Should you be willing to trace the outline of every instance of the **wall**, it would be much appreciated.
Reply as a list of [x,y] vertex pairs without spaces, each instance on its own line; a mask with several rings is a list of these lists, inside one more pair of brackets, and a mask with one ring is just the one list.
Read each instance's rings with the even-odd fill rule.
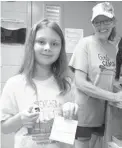
[[36,22],[42,19],[43,19],[44,13],[43,11],[44,7],[44,2],[42,1],[32,1],[32,25]]
[[86,36],[93,33],[91,32],[93,31],[92,28],[90,21],[91,15],[91,11],[93,6],[95,2],[82,2],[76,1],[78,2],[66,2],[64,6],[64,15],[65,13],[64,22],[65,22],[64,25],[65,28],[76,28],[83,29],[84,31],[84,36]]
[[[100,2],[96,1],[61,1],[44,1],[39,2],[35,1],[33,3],[33,7],[32,20],[33,20],[32,24],[33,24],[37,21],[43,18],[44,14],[43,9],[44,4],[56,4],[61,6],[62,8],[62,29],[67,28],[79,28],[84,29],[84,36],[86,36],[92,34],[93,32],[92,26],[90,21],[92,13],[92,7],[96,4]],[[113,6],[114,6],[116,18],[117,18],[117,31],[122,37],[122,28],[121,30],[122,23],[121,19],[122,9],[122,1],[112,1]]]
[[64,31],[64,28],[79,28],[84,29],[84,34],[85,36],[91,34],[93,32],[92,27],[90,23],[91,13],[92,8],[95,3],[96,2],[85,2],[75,1],[77,2],[71,1],[45,1],[43,2],[33,2],[33,9],[32,9],[34,13],[32,13],[32,17],[33,23],[31,24],[33,24],[37,21],[43,18],[44,15],[43,10],[44,4],[51,4],[60,5],[62,8],[62,26],[61,26]]
[[116,24],[117,28],[117,32],[121,37],[122,35],[122,1],[112,1],[112,3],[114,7],[116,17],[117,21]]
[[1,60],[2,62],[1,57],[2,57],[1,54],[1,47],[0,50],[0,95],[1,93],[1,69],[2,65]]
[[[4,86],[5,82],[12,76],[17,73],[21,62],[22,56],[23,58],[24,49],[24,45],[16,44],[1,44],[0,55],[0,61],[1,59],[0,66],[0,83],[1,89],[0,89],[1,91]],[[10,2],[2,1],[1,4],[1,17],[4,18],[11,19],[15,19],[24,21],[27,27],[30,26],[30,21],[27,19],[29,19],[28,14],[29,7],[28,6],[28,2],[21,2],[23,1],[17,2]],[[14,146],[14,134],[9,134],[7,135],[1,134],[1,148],[13,148]]]
[[[23,45],[15,44],[1,44],[1,75],[1,79],[0,83],[2,84],[2,88],[7,79],[17,72],[18,68],[18,67],[20,64],[20,63],[24,49],[23,50],[24,46]],[[27,18],[28,10],[28,3],[26,2],[17,2],[13,1],[15,2],[1,2],[1,16],[2,18],[13,19],[21,20],[27,25],[25,26],[29,26],[29,22]]]
[[17,73],[19,69],[22,58],[23,57],[24,47],[23,45],[9,45],[1,44],[2,54],[1,52],[2,58],[1,57],[2,61],[1,74],[1,81],[2,89],[5,83],[8,79],[10,77]]

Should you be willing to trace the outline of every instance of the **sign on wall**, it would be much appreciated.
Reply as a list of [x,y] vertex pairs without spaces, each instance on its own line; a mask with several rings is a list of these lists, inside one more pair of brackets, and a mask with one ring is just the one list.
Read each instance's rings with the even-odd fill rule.
[[44,17],[50,19],[48,20],[53,21],[56,22],[60,27],[61,23],[61,6],[60,5],[46,4],[44,6]]
[[65,28],[65,33],[66,47],[66,52],[69,53],[73,53],[74,50],[76,45],[81,38],[83,38],[83,29],[77,29],[69,28]]

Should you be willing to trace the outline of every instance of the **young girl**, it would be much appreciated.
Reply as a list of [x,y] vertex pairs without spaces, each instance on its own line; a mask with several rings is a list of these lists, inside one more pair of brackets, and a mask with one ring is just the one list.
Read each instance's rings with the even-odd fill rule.
[[[74,103],[67,102],[71,100],[71,96],[69,96],[71,90],[69,81],[66,77],[67,67],[66,55],[65,50],[65,42],[63,34],[60,28],[57,24],[46,19],[35,24],[31,31],[25,47],[25,53],[24,60],[18,75],[14,76],[8,80],[3,90],[0,102],[1,106],[1,120],[2,132],[6,134],[10,133],[15,132],[15,148],[56,148],[60,147],[64,148],[69,145],[54,141],[50,141],[49,138],[53,121],[52,119],[58,114],[62,114],[66,117],[70,118],[75,114],[76,110]],[[28,135],[28,129],[32,129],[36,124],[37,118],[39,121],[39,126],[37,131],[31,130],[31,134],[37,134],[33,137]],[[65,102],[65,108],[67,108],[67,111],[62,109],[62,106]],[[34,112],[34,107],[36,110]]]

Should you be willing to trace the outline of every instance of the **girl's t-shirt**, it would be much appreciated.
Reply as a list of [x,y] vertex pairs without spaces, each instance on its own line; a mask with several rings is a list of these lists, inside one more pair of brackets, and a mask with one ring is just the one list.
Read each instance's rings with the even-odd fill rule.
[[[115,64],[116,50],[112,44],[110,44],[111,48],[104,49],[104,45],[103,47],[94,36],[88,36],[90,37],[86,37],[81,40],[80,40],[75,49],[70,61],[69,65],[73,71],[78,70],[80,70],[86,73],[88,78],[88,81],[94,85],[95,85],[103,89],[110,91],[112,91],[112,86],[113,80],[115,73]],[[78,124],[79,126],[92,127],[96,127],[101,126],[104,122],[105,105],[105,101],[100,99],[91,97],[87,95],[81,91],[76,87],[76,90],[75,95],[76,101],[79,105],[78,118],[79,123]]]
[[[56,142],[49,143],[49,137],[51,130],[51,129],[53,122],[54,117],[61,113],[61,106],[66,102],[71,99],[71,94],[70,96],[66,95],[65,97],[59,97],[59,92],[60,94],[59,88],[56,81],[54,77],[52,76],[46,80],[40,81],[33,79],[37,87],[38,101],[34,90],[26,83],[25,76],[23,75],[16,75],[8,80],[3,90],[2,95],[0,100],[1,112],[1,121],[6,120],[10,117],[11,117],[22,111],[27,110],[28,107],[35,104],[39,104],[40,110],[40,117],[41,119],[45,118],[49,121],[48,122],[40,123],[40,134],[42,134],[42,142],[38,146],[35,141],[32,140],[32,136],[27,136],[28,131],[27,128],[23,127],[18,130],[15,134],[15,143],[14,147],[17,148],[42,148],[40,147],[49,148],[58,148],[61,144],[62,143],[54,143]],[[38,129],[38,123],[37,125],[36,129],[37,127]],[[62,144],[65,145],[63,147],[66,145]]]

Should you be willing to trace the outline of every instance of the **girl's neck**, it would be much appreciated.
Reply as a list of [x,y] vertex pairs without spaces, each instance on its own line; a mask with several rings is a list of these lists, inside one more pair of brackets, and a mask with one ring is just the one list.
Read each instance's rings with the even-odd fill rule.
[[38,80],[45,80],[52,76],[52,74],[51,67],[49,66],[45,66],[41,65],[41,67],[38,63],[37,65],[36,63],[34,73],[34,78]]

